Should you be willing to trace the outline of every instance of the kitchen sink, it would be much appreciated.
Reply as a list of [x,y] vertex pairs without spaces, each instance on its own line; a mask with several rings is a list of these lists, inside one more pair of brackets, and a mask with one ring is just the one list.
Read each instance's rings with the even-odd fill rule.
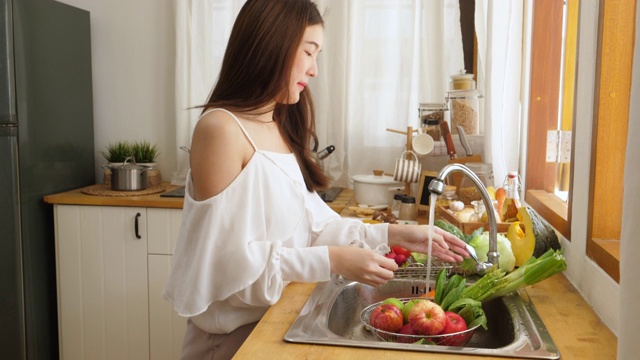
[[397,343],[381,341],[360,322],[360,313],[366,307],[389,297],[406,298],[417,297],[426,291],[425,281],[420,279],[395,279],[382,286],[374,287],[336,277],[331,281],[319,284],[311,295],[285,336],[285,341],[296,343],[306,343],[369,348],[392,349],[442,353],[540,359],[558,359],[561,355],[526,292],[521,290],[483,304],[483,308],[487,317],[488,330],[479,328],[465,347],[460,347]]

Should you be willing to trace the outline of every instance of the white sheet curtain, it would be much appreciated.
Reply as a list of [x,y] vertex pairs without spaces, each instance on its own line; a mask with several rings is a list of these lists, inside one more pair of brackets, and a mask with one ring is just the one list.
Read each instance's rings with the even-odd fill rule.
[[[316,103],[317,125],[320,148],[334,144],[337,150],[324,161],[325,169],[334,180],[334,186],[348,186],[351,175],[371,173],[374,168],[393,172],[395,160],[405,148],[406,137],[385,130],[389,128],[401,130],[418,125],[418,104],[424,102],[444,102],[450,76],[464,67],[459,20],[459,0],[432,1],[424,0],[315,0],[326,21],[324,50],[318,58],[319,76],[309,84]],[[188,146],[200,111],[188,109],[205,101],[217,77],[231,27],[244,0],[176,0],[177,16],[177,65],[176,73],[177,95],[177,146]],[[512,88],[514,82],[494,81],[491,86],[483,90],[481,78],[477,84],[488,99],[487,91],[497,88],[509,99],[521,90]],[[178,156],[178,171],[171,180],[175,183],[183,183],[188,167],[188,155],[182,152]],[[517,113],[499,111],[493,106],[486,107],[510,123],[518,119]],[[505,63],[483,58],[482,63],[487,63],[493,69]],[[514,70],[517,76],[504,75],[504,79],[519,78],[519,70],[507,66],[508,71]],[[482,75],[487,79],[492,72],[490,70]],[[507,103],[500,98],[495,105]]]
[[478,88],[485,97],[481,103],[483,107],[484,150],[485,162],[492,162],[495,186],[502,186],[505,177],[509,171],[519,171],[522,175],[525,169],[519,169],[520,158],[521,116],[522,79],[523,47],[524,1],[520,0],[508,1],[476,0],[475,22],[477,41],[477,66]]

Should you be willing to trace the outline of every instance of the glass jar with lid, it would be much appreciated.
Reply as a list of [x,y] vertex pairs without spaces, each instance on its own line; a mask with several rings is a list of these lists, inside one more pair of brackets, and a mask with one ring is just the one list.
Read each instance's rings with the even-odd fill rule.
[[449,104],[451,124],[451,130],[452,134],[458,134],[457,126],[461,126],[463,129],[466,135],[479,135],[480,131],[479,125],[480,103],[482,96],[478,90],[474,89],[470,90],[453,90],[447,92],[447,100]]
[[[420,124],[425,132],[427,132],[427,127],[432,126],[439,127],[440,122],[445,121],[445,111],[448,111],[447,104],[445,103],[420,103],[418,111],[419,115]],[[438,139],[434,138],[433,140],[439,140],[439,129],[438,132]],[[430,134],[432,137],[434,135]]]
[[467,90],[476,89],[476,85],[473,74],[467,74],[465,69],[462,69],[456,74],[451,75],[450,88],[452,90]]
[[[468,176],[464,175],[460,183],[458,193],[459,200],[466,204],[472,204],[472,201],[477,200],[482,200],[481,194],[473,182]],[[494,186],[494,180],[493,176],[492,165],[487,163],[467,163],[466,166],[478,177],[485,187]]]
[[401,201],[401,205],[399,214],[398,219],[400,220],[415,221],[417,218],[417,210],[415,197],[411,196],[404,196]]
[[399,217],[399,214],[401,206],[401,199],[407,195],[403,193],[395,193],[393,199],[391,209],[392,214],[396,216],[396,218]]

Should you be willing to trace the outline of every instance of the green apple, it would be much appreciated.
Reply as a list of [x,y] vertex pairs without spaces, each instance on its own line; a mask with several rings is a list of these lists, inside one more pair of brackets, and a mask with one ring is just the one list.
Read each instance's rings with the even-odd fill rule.
[[401,310],[405,321],[405,322],[408,321],[409,312],[410,312],[412,308],[415,303],[421,300],[422,299],[413,299],[406,302]]
[[380,304],[390,304],[396,306],[402,313],[404,306],[403,302],[396,298],[387,298]]

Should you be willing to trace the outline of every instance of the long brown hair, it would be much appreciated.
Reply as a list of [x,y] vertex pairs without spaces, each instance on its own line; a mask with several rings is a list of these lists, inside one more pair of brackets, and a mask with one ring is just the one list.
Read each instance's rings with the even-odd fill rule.
[[[212,107],[221,107],[233,111],[244,111],[255,112],[277,99],[289,99],[288,84],[296,52],[307,27],[319,24],[325,24],[315,4],[309,0],[248,0],[239,12],[229,39],[218,80],[207,103],[203,106],[205,110]],[[318,164],[313,161],[310,148],[315,140],[315,111],[310,91],[305,87],[298,102],[294,104],[276,103],[274,109],[274,119],[278,124],[286,142],[295,155],[299,164],[308,190],[320,189],[328,187],[329,179]]]

